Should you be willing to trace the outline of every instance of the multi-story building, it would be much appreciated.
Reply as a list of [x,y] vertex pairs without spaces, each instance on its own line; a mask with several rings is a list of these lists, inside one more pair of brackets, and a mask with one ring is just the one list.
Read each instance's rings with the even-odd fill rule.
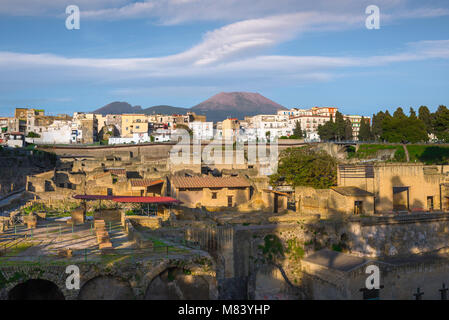
[[149,125],[148,116],[144,114],[123,114],[121,117],[122,122],[121,137],[124,138],[132,138],[134,134],[142,134],[149,133]]
[[53,123],[45,127],[40,128],[39,133],[36,137],[28,137],[25,139],[27,143],[42,144],[72,144],[72,120],[55,120]]
[[[221,132],[219,132],[219,136],[220,136],[225,140],[233,140],[236,136],[240,129],[240,123],[238,119],[236,118],[230,118],[223,120],[221,123]],[[217,130],[218,128],[218,123],[217,125]]]
[[188,125],[191,130],[192,130],[193,134],[193,138],[197,140],[208,140],[212,138],[213,138],[213,122],[209,122],[193,121],[195,122],[190,122]]
[[[356,115],[345,115],[344,118],[350,120],[352,125],[353,137],[354,140],[358,140],[358,136],[359,134],[362,116]],[[368,125],[370,122],[370,117],[364,117],[364,120],[368,122]]]
[[290,117],[289,121],[289,127],[292,128],[292,133],[296,126],[296,122],[300,122],[301,129],[305,135],[305,139],[308,141],[319,141],[318,128],[319,125],[323,125],[330,120],[330,116],[322,115],[299,115],[301,116]]
[[98,139],[98,121],[95,114],[91,113],[81,113],[75,112],[73,117],[72,130],[72,135],[71,139],[72,143],[77,143],[90,144],[96,142]]
[[[318,128],[319,125],[323,125],[331,119],[335,120],[336,113],[339,109],[335,107],[314,107],[310,109],[301,109],[295,108],[288,110],[279,110],[277,115],[289,116],[289,126],[294,129],[296,125],[296,122],[300,122],[301,128],[306,135],[306,141],[319,141]],[[357,140],[360,128],[360,124],[362,116],[354,115],[343,115],[343,118],[351,120],[353,135],[353,139]],[[365,117],[366,121],[370,121],[370,117]]]
[[6,134],[10,132],[10,128],[12,128],[12,124],[14,120],[14,118],[5,117],[1,117],[0,120],[0,144],[2,144],[6,143]]
[[246,137],[249,141],[253,141],[257,140],[262,141],[266,141],[284,136],[290,136],[293,132],[293,128],[289,123],[289,116],[282,114],[275,115],[258,115],[251,117],[246,117],[247,125],[244,131],[245,131]]

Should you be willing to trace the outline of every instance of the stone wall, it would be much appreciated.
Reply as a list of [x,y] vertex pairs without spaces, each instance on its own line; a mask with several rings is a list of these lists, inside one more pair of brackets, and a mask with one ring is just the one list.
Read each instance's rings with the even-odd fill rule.
[[380,271],[380,284],[384,287],[380,290],[379,297],[382,300],[414,300],[418,287],[423,294],[422,300],[441,300],[440,290],[443,283],[446,283],[449,276],[449,260],[435,257],[431,259],[417,259],[396,265],[374,261],[348,272],[343,272],[314,265],[304,264],[303,269],[305,273],[302,284],[307,290],[308,299],[321,300],[326,300],[330,299],[345,300],[350,299],[355,300],[359,300],[363,299],[363,293],[359,290],[365,287],[365,282],[368,275],[365,271],[368,265],[375,265],[379,267]]
[[[154,285],[151,285],[155,279],[168,270],[177,269],[189,271],[189,279],[183,279],[182,276],[175,279],[181,290],[181,295],[185,298],[194,299],[193,292],[200,287],[209,299],[217,299],[217,288],[215,278],[215,265],[208,255],[191,255],[180,258],[171,259],[167,258],[150,260],[138,263],[118,263],[111,265],[100,263],[77,264],[80,269],[80,289],[70,290],[66,288],[66,265],[20,265],[19,261],[15,266],[0,266],[0,299],[8,299],[8,294],[14,287],[31,279],[37,279],[48,280],[55,284],[67,300],[79,299],[87,296],[94,299],[119,299],[128,298],[141,300],[151,297],[151,292],[154,296],[162,292],[154,292]],[[95,280],[103,277],[115,279],[124,285],[115,287],[98,285],[93,286],[88,284]],[[130,287],[132,294],[130,298],[121,296],[123,286]],[[161,295],[161,299],[167,299],[171,297]]]

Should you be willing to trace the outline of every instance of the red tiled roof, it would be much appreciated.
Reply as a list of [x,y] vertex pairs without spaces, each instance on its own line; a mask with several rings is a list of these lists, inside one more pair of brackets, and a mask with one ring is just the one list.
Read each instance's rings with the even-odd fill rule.
[[161,180],[142,179],[132,179],[131,182],[131,186],[134,187],[146,187],[155,185],[159,184],[164,183],[164,180],[159,179]]
[[178,177],[176,176],[171,178],[171,183],[177,188],[212,188],[235,187],[250,187],[249,183],[246,179],[239,177]]
[[108,169],[109,172],[114,175],[126,175],[126,170],[124,169]]

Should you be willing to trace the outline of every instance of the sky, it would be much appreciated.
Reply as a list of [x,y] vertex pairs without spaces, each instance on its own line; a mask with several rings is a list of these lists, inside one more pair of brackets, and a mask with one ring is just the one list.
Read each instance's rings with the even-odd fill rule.
[[[449,2],[445,0],[376,0],[149,0],[141,1],[119,0],[0,0],[0,116],[12,116],[16,107],[43,108],[47,114],[72,113],[76,111],[92,111],[114,101],[123,101],[144,107],[164,104],[179,107],[191,107],[220,92],[241,91],[257,92],[286,107],[336,106],[345,114],[371,115],[380,110],[427,106],[433,111],[441,104],[449,106]],[[67,30],[66,19],[72,20],[66,12],[68,5],[76,5],[80,11],[80,29]],[[365,12],[369,5],[376,5],[380,10],[379,29],[368,29],[365,24],[373,11]]]

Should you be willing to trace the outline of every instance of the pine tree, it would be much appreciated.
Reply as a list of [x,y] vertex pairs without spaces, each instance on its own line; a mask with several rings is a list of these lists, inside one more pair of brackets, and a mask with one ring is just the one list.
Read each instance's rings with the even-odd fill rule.
[[293,131],[293,135],[296,139],[300,139],[303,138],[304,134],[301,128],[301,126],[300,121],[296,121],[294,130]]
[[[369,121],[362,116],[360,124],[359,134],[358,137],[359,141],[370,141],[372,140],[372,136],[371,129],[369,123]],[[373,120],[375,116],[373,114]]]
[[388,142],[397,143],[407,143],[409,142],[414,143],[419,142],[423,142],[428,140],[428,136],[426,130],[424,122],[417,118],[416,114],[411,107],[410,113],[410,117],[407,117],[403,112],[402,108],[397,108],[392,117],[389,115],[388,111],[384,114],[386,115],[382,122],[382,132],[381,139]]
[[337,111],[336,113],[335,124],[335,132],[336,140],[340,141],[345,139],[346,133],[346,128],[347,124],[343,116],[340,112]]
[[372,128],[372,135],[374,139],[374,140],[378,141],[380,138],[382,134],[382,123],[385,118],[385,114],[383,111],[379,111],[375,116],[373,113]]
[[344,139],[345,141],[349,141],[352,140],[353,136],[353,132],[351,120],[347,119],[345,121],[345,128]]
[[321,140],[326,141],[332,141],[336,140],[336,125],[334,121],[332,116],[331,114],[330,119],[330,120],[323,125],[319,125],[318,128],[318,133],[320,137]]
[[393,118],[398,119],[403,119],[407,118],[407,117],[404,112],[402,108],[400,107],[398,107],[394,113],[393,116]]
[[429,134],[433,133],[432,123],[432,119],[433,117],[428,108],[426,107],[428,106],[420,106],[419,110],[418,111],[418,118],[422,121],[423,121],[426,127],[427,133]]
[[434,132],[438,139],[445,142],[449,142],[449,111],[446,106],[440,105],[436,112],[435,112],[433,121],[432,122],[432,127]]
[[415,120],[418,119],[416,113],[412,107],[410,107],[410,112],[409,119]]

